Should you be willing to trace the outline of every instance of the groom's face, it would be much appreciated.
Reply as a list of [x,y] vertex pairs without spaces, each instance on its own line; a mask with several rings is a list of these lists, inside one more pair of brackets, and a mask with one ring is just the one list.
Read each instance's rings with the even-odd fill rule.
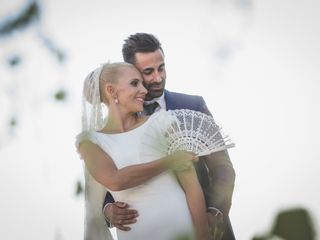
[[135,65],[141,73],[143,77],[143,82],[145,87],[148,91],[145,100],[151,100],[154,98],[160,97],[163,93],[165,87],[166,73],[164,60],[164,56],[161,50],[157,50],[153,52],[142,53],[140,52],[135,54]]

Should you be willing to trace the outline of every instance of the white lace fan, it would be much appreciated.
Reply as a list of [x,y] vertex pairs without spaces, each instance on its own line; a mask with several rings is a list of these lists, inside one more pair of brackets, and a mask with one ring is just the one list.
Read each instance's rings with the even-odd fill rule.
[[227,149],[235,146],[228,135],[223,132],[221,127],[216,123],[212,117],[203,113],[186,109],[180,109],[178,110],[172,110],[166,111],[162,110],[152,115],[142,140],[143,152],[142,154],[149,155],[166,155],[178,150],[184,150],[193,152],[200,156],[208,155],[212,153]]

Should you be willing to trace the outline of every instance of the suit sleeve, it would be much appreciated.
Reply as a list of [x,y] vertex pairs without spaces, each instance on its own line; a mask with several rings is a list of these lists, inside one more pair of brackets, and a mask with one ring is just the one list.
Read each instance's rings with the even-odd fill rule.
[[212,116],[212,115],[207,106],[203,98],[204,97],[200,97],[199,102],[198,111],[199,111],[208,115]]
[[[217,152],[205,157],[200,160],[205,162],[207,169],[209,177],[210,184],[205,187],[204,191],[206,194],[206,198],[207,206],[214,207],[220,210],[224,213],[224,217],[228,215],[231,206],[232,200],[232,196],[234,188],[235,176],[235,172],[227,151],[223,151]],[[203,98],[201,96],[199,103],[199,111],[211,115],[211,114]]]
[[[102,208],[103,211],[103,209],[106,205],[106,204],[115,202],[113,197],[110,192],[107,192],[106,194]],[[110,223],[106,220],[106,223],[108,227],[112,227]]]
[[222,211],[226,217],[229,213],[232,202],[232,196],[234,188],[235,176],[235,172],[231,162],[227,150],[223,151],[217,152],[205,157],[205,162],[207,166],[210,182],[210,189],[207,189],[208,197],[210,199],[207,199],[208,206],[214,207]]

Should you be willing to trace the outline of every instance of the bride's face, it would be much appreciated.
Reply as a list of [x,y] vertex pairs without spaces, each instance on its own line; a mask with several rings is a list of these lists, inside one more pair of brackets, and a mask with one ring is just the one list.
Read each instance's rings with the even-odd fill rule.
[[121,77],[120,75],[115,86],[115,92],[119,101],[119,106],[128,112],[138,112],[143,111],[143,103],[147,92],[146,88],[142,85],[143,81],[140,72],[136,68],[132,67],[126,67],[122,69]]

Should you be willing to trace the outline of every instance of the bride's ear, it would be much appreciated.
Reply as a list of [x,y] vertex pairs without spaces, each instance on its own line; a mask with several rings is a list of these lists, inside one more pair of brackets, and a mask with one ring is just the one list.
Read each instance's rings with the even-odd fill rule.
[[102,98],[104,102],[109,103],[110,99],[112,99],[112,97],[114,94],[114,87],[112,85],[108,84],[106,84],[103,88],[102,94]]
[[108,84],[107,86],[106,84],[106,92],[108,96],[113,96],[115,92],[115,91],[113,86]]

